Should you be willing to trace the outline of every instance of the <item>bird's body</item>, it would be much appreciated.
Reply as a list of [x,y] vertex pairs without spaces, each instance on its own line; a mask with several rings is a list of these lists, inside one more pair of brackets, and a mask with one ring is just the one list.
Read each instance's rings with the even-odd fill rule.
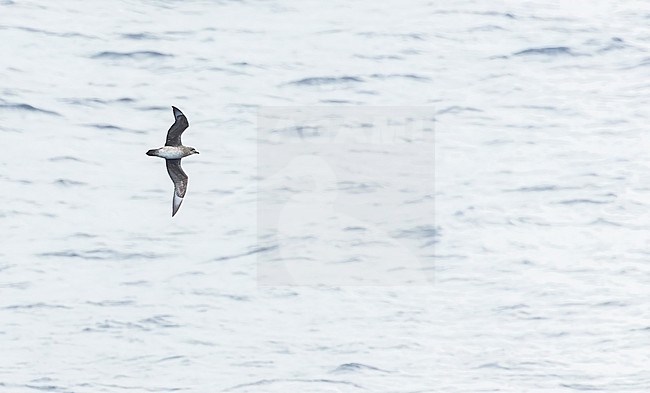
[[149,150],[146,155],[152,156],[156,156],[167,159],[180,159],[190,155],[194,154],[193,148],[188,147],[184,146],[166,146],[156,149]]
[[174,184],[174,192],[172,208],[172,217],[176,214],[184,198],[187,189],[188,177],[180,166],[181,159],[190,155],[199,154],[193,147],[183,146],[181,140],[181,136],[183,132],[189,125],[186,116],[177,108],[172,106],[173,112],[175,117],[175,121],[168,131],[166,143],[162,148],[148,150],[146,155],[160,157],[165,159],[168,173]]

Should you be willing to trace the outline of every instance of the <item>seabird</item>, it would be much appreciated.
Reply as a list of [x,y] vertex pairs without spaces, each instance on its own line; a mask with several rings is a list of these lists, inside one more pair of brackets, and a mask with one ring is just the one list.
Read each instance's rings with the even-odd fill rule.
[[199,153],[195,148],[182,145],[181,136],[184,131],[189,125],[187,118],[178,108],[172,106],[175,121],[168,131],[165,146],[157,149],[151,149],[145,153],[149,156],[157,156],[165,159],[168,173],[174,185],[174,191],[172,207],[172,217],[176,214],[182,202],[187,189],[188,177],[183,170],[181,166],[181,158]]

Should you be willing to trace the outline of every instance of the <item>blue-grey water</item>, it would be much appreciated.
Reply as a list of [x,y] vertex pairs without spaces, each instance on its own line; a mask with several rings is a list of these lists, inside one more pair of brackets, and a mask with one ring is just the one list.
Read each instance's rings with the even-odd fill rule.
[[[38,1],[0,0],[0,194],[0,391],[7,392],[539,392],[650,392],[650,139],[648,135],[650,92],[650,7],[647,2],[575,1],[248,1]],[[376,107],[389,118],[417,112],[432,123],[420,137],[393,143],[327,144],[326,130],[309,125],[265,129],[263,119],[311,108],[349,113]],[[172,118],[170,105],[181,107],[191,123],[182,140],[202,153],[182,161],[191,182],[179,215],[170,219],[172,187],[162,162],[143,153],[162,144]],[[324,151],[321,160],[282,161],[296,147]],[[317,175],[307,178],[273,173],[275,163]],[[352,129],[372,128],[359,121]]]

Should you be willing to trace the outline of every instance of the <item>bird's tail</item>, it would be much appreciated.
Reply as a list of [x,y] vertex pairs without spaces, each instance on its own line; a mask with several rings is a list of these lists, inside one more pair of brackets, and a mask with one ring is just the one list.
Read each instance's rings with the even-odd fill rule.
[[149,156],[155,156],[158,149],[152,149],[148,151],[145,153]]

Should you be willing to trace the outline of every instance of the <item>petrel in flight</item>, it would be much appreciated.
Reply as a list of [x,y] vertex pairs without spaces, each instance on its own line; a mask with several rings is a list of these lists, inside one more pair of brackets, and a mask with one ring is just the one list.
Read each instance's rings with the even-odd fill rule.
[[168,173],[174,185],[174,191],[172,207],[172,217],[176,214],[182,202],[186,192],[188,181],[188,177],[183,170],[181,166],[181,159],[187,156],[200,153],[195,148],[182,145],[181,136],[184,131],[189,125],[187,118],[178,108],[172,106],[173,112],[175,117],[175,121],[168,131],[165,146],[147,151],[146,155],[160,157],[165,159]]

